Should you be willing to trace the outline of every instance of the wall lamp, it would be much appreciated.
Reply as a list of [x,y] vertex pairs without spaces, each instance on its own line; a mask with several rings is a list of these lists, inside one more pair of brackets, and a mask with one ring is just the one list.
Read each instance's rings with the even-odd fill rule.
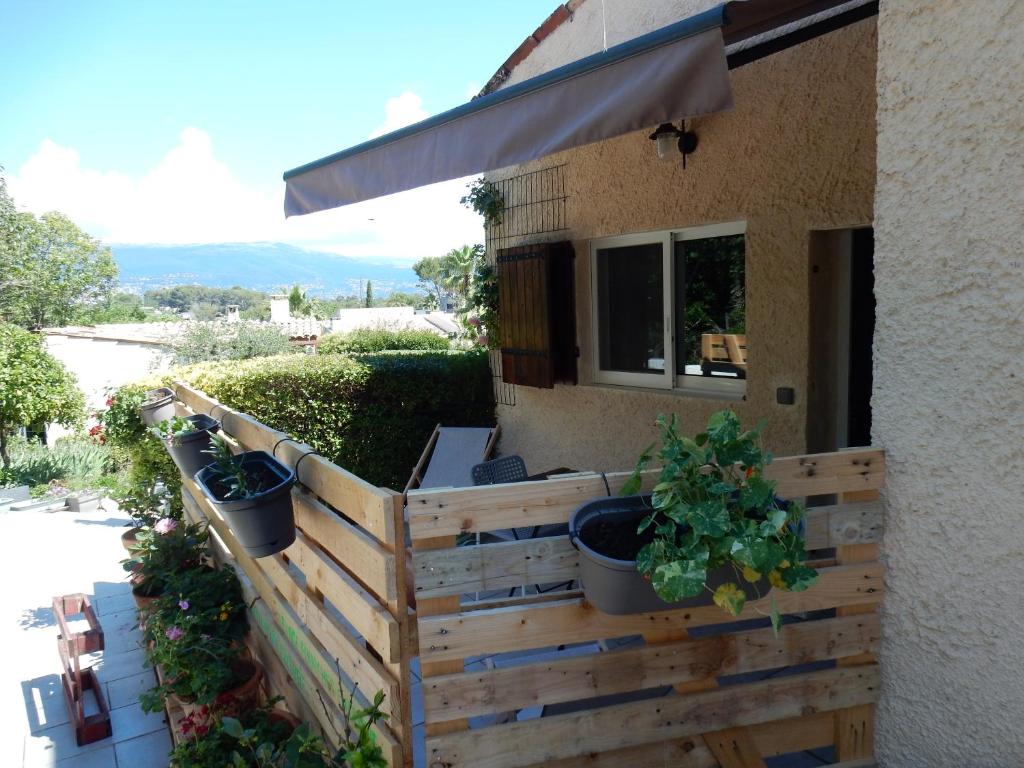
[[697,146],[698,138],[695,132],[686,130],[685,119],[677,129],[672,123],[662,123],[648,138],[655,142],[658,156],[662,161],[669,161],[675,158],[677,152],[682,156],[683,168],[685,169],[687,155],[693,153]]

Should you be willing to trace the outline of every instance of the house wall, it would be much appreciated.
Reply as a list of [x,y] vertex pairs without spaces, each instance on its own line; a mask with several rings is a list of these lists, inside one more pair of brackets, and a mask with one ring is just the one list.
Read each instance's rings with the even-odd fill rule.
[[[747,425],[766,418],[769,447],[781,453],[803,452],[805,444],[808,325],[808,249],[811,230],[870,225],[874,189],[875,21],[868,20],[731,72],[736,109],[692,122],[701,143],[684,171],[679,163],[661,163],[644,131],[559,154],[531,167],[566,163],[569,234],[577,254],[577,311],[581,386],[557,386],[553,391],[516,387],[516,406],[499,406],[503,453],[521,453],[533,471],[562,465],[601,470],[628,468],[655,436],[654,421],[658,413],[676,412],[686,432],[700,431],[713,411],[733,406]],[[592,385],[589,243],[591,238],[736,220],[747,221],[747,324],[749,352],[746,401],[722,400]],[[586,2],[514,70],[511,83],[600,49],[600,2]],[[708,5],[673,2],[607,2],[609,45],[667,24]],[[796,389],[796,405],[776,405],[775,390],[783,386]]]
[[1021,47],[1024,6],[1019,0],[992,0],[976,6],[946,0],[924,3],[881,2],[878,54],[878,155],[875,264],[878,313],[874,351],[874,440],[887,449],[887,512],[884,554],[888,564],[882,654],[883,691],[878,720],[877,754],[885,766],[1020,766],[1024,749],[1024,645],[1021,641],[1021,586],[1024,582],[1024,530],[1021,526],[1021,476],[1024,469],[1024,256],[1020,245],[1024,196],[1024,60]]

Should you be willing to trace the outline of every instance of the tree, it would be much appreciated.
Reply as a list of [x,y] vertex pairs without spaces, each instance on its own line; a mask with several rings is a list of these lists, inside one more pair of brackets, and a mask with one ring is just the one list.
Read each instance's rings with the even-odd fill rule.
[[82,425],[85,405],[84,397],[77,387],[75,377],[57,360],[45,351],[39,336],[9,323],[0,323],[0,459],[5,470],[9,469],[10,461],[7,449],[9,436],[20,427],[42,422],[46,423],[55,422],[70,428]]
[[289,310],[292,316],[297,317],[305,314],[307,307],[307,298],[305,292],[303,292],[297,283],[291,289],[288,296],[289,306]]
[[37,218],[30,213],[17,213],[15,240],[17,244],[9,255],[10,261],[4,264],[3,298],[0,302],[5,318],[20,325],[33,328],[67,324],[80,308],[93,306],[106,300],[116,284],[118,269],[109,248],[79,229],[70,219],[58,212],[48,212]]
[[28,222],[31,217],[18,212],[12,199],[8,193],[2,167],[0,167],[0,320],[20,321],[22,291],[25,286],[24,266],[27,260],[26,255],[28,248]]
[[373,294],[372,281],[368,279],[366,286],[365,307],[369,308],[373,307],[374,303]]
[[421,288],[428,293],[435,296],[439,307],[444,306],[446,293],[442,278],[442,257],[424,257],[413,264],[412,268],[420,281]]
[[442,259],[441,263],[440,278],[446,289],[460,298],[464,305],[468,298],[472,279],[478,262],[484,257],[484,247],[480,245],[465,245],[460,248],[451,250]]

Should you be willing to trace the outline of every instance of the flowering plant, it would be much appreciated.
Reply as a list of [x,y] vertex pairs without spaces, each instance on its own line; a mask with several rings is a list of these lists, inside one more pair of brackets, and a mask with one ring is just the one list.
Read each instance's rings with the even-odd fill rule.
[[131,556],[121,562],[124,570],[131,574],[133,580],[138,586],[137,591],[144,595],[154,596],[162,593],[171,579],[182,572],[198,567],[205,553],[205,546],[208,536],[205,526],[200,524],[187,524],[171,518],[161,518],[155,522],[151,528],[145,528],[138,533],[135,544],[130,548]]
[[150,711],[160,710],[164,696],[170,693],[202,705],[216,705],[220,695],[234,683],[243,646],[240,642],[248,630],[245,605],[237,577],[232,569],[199,568],[174,575],[161,595],[140,624],[147,647],[147,660],[162,669],[164,683],[143,695],[143,707]]
[[[245,712],[238,719],[210,717],[211,712],[200,709],[197,713],[184,717],[179,728],[183,738],[169,755],[172,768],[224,768],[228,766],[242,766],[263,765],[242,758],[249,750],[245,747],[240,747],[239,737],[233,734],[244,735],[246,744],[269,745],[260,749],[262,755],[277,746],[288,742],[293,731],[292,725],[282,718],[275,718],[273,704],[281,698],[277,697],[265,705]],[[297,768],[307,763],[293,762],[288,765]]]

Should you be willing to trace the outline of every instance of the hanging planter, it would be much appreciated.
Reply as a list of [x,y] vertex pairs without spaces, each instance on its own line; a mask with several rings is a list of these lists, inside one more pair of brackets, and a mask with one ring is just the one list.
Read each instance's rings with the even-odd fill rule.
[[173,417],[154,426],[152,430],[162,441],[172,459],[184,476],[194,477],[197,472],[212,461],[211,451],[211,435],[220,430],[220,422],[206,414],[199,414],[183,418]]
[[259,558],[274,554],[288,547],[295,539],[294,515],[292,505],[291,488],[295,481],[295,474],[265,451],[256,451],[232,455],[226,442],[214,434],[212,441],[211,453],[216,460],[195,474],[195,479],[204,494],[225,520],[239,542],[250,556]]
[[169,387],[162,387],[157,389],[147,391],[143,402],[139,408],[140,417],[146,426],[150,427],[174,417],[174,393]]
[[[635,496],[645,480],[644,470],[652,459],[653,446],[644,452],[622,490],[625,498],[607,498],[589,502],[575,512],[570,522],[570,538],[580,552],[581,579],[588,601],[607,613],[629,613],[716,604],[731,616],[739,616],[748,600],[766,595],[771,588],[801,592],[816,583],[818,573],[808,565],[803,535],[804,508],[800,504],[784,501],[774,495],[775,483],[763,474],[772,456],[761,447],[760,426],[743,432],[738,417],[729,410],[712,414],[706,430],[692,438],[680,435],[676,417],[658,417],[662,444],[656,455],[661,464],[650,496]],[[771,619],[777,630],[780,616],[772,600]]]
[[571,517],[569,527],[570,541],[580,554],[580,579],[587,602],[603,612],[618,615],[658,611],[714,604],[713,594],[722,584],[736,583],[750,601],[766,595],[771,588],[768,578],[764,577],[752,583],[738,577],[737,569],[730,563],[708,570],[705,583],[708,588],[695,596],[668,602],[659,597],[650,579],[640,573],[637,566],[637,554],[654,539],[654,530],[650,527],[642,534],[637,533],[639,526],[652,512],[650,496],[602,497],[582,505]]

